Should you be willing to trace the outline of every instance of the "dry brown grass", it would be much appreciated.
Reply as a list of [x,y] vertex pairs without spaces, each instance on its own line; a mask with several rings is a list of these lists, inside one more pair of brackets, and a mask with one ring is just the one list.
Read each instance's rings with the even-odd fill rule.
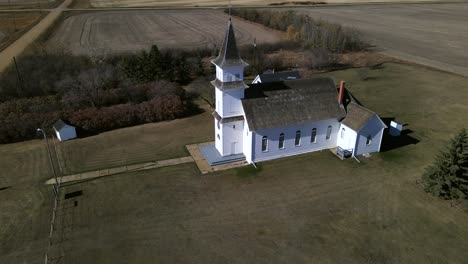
[[[83,190],[83,196],[64,201],[58,222],[67,227],[58,232],[55,243],[64,250],[66,263],[198,263],[421,263],[464,263],[468,257],[468,216],[461,207],[454,208],[447,202],[425,193],[416,181],[437,152],[458,129],[465,125],[468,108],[465,101],[468,96],[467,78],[415,66],[390,63],[377,67],[344,70],[327,73],[338,80],[346,80],[348,87],[361,102],[384,117],[395,117],[413,131],[410,135],[420,141],[361,160],[361,165],[353,160],[342,161],[325,151],[262,163],[260,172],[243,176],[244,171],[230,170],[201,176],[194,163],[103,178],[65,187],[64,192]],[[51,207],[50,193],[39,181],[46,178],[47,161],[44,147],[39,140],[0,146],[0,181],[12,188],[0,191],[0,238],[0,259],[6,263],[31,262],[42,259]],[[207,113],[189,118],[113,131],[97,136],[68,142],[62,145],[71,169],[80,170],[105,166],[185,155],[184,144],[213,139],[213,118]]]
[[0,34],[4,36],[0,38],[0,50],[2,50],[18,38],[28,30],[32,27],[39,22],[46,13],[44,12],[13,12],[11,13],[0,13]]

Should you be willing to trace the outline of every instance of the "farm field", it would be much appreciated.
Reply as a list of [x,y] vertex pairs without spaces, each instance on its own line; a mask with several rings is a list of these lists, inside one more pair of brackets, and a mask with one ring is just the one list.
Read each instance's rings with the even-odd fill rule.
[[63,2],[63,0],[0,0],[0,10],[17,9],[33,9],[50,8],[55,6],[61,2]]
[[[134,52],[149,48],[152,44],[157,44],[159,48],[182,48],[187,49],[210,48],[221,45],[227,23],[228,16],[219,10],[173,10],[169,12],[160,10],[142,10],[134,11],[94,12],[74,15],[67,18],[48,41],[50,47],[56,45],[69,49],[75,54],[85,54],[125,52]],[[271,43],[282,39],[282,34],[257,24],[246,22],[238,19],[234,19],[237,40],[240,45],[253,43],[255,38],[258,43]]]
[[[407,143],[397,148],[386,147],[386,151],[361,160],[361,165],[353,160],[341,161],[326,151],[263,163],[257,174],[245,169],[223,171],[201,176],[194,163],[147,171],[124,174],[65,186],[63,193],[82,190],[84,195],[63,201],[60,222],[66,229],[59,229],[54,245],[63,248],[65,263],[145,263],[149,261],[167,263],[377,263],[464,263],[468,256],[468,206],[450,207],[449,203],[435,198],[423,192],[416,180],[449,138],[465,125],[468,91],[468,78],[411,65],[388,63],[379,66],[338,71],[325,74],[347,82],[347,86],[361,102],[385,118],[394,117],[408,129]],[[50,188],[40,184],[49,177],[45,148],[40,140],[0,146],[0,189],[0,238],[0,258],[7,263],[39,263],[45,248],[51,209]],[[190,118],[117,130],[92,137],[63,143],[63,155],[74,170],[94,168],[99,159],[99,166],[111,166],[125,162],[134,163],[186,154],[184,144],[213,140],[213,120],[208,112]]]
[[[187,0],[163,0],[159,1],[145,0],[83,0],[85,1],[89,1],[91,6],[96,7],[154,7],[177,6],[185,7],[202,6],[221,6],[228,5],[228,1],[224,2],[217,1],[213,0],[203,0],[199,1]],[[292,1],[284,0],[232,0],[231,3],[234,6],[240,6],[259,5],[257,6],[275,4],[287,2],[311,2],[307,0]],[[414,1],[406,0],[408,1],[402,0],[341,0],[325,0],[323,1],[311,1],[313,2],[340,3],[357,3],[380,2],[427,2],[431,0],[418,0]]]
[[33,25],[37,23],[41,18],[43,14],[40,12],[16,12],[14,13],[0,13],[0,51],[4,48],[15,39],[20,36]]
[[388,55],[463,75],[468,77],[468,54],[464,51],[468,50],[468,3],[437,4],[414,4],[410,5],[398,4],[350,6],[343,6],[312,8],[298,8],[292,9],[310,16],[357,28],[363,33],[362,35]]

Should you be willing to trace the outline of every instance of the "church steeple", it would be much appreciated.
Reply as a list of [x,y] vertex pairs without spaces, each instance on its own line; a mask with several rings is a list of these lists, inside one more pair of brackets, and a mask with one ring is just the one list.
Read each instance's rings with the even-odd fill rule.
[[218,57],[211,62],[219,67],[230,66],[247,66],[248,64],[243,61],[240,56],[239,53],[236,42],[235,33],[233,27],[231,18],[229,18],[228,27],[223,44],[221,47]]

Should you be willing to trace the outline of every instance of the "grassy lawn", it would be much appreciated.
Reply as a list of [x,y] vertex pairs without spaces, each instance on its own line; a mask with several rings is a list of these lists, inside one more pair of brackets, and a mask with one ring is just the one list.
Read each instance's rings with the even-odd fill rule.
[[[338,80],[347,80],[347,86],[362,103],[385,117],[394,117],[412,131],[409,135],[418,142],[361,159],[360,164],[353,160],[340,161],[327,151],[262,163],[257,173],[245,168],[201,175],[194,164],[188,164],[103,178],[65,187],[63,193],[82,190],[84,195],[63,201],[67,209],[62,210],[61,227],[57,233],[67,263],[224,263],[463,263],[468,259],[468,215],[461,206],[455,207],[423,192],[416,180],[449,138],[465,125],[468,108],[465,102],[468,97],[468,79],[411,65],[385,64],[373,69],[353,69],[328,73]],[[24,143],[0,146],[0,183],[12,188],[0,191],[0,238],[0,257],[5,263],[38,262],[45,247],[51,207],[50,192],[39,183],[48,177],[45,150],[38,140]],[[212,140],[212,118],[208,112],[194,117],[118,130],[61,144],[68,171],[78,171],[137,162],[185,156],[185,144]],[[76,200],[78,206],[69,206]]]
[[131,164],[175,158],[190,155],[184,146],[188,144],[210,141],[214,139],[214,131],[213,118],[209,110],[203,114],[188,118],[121,129],[82,139],[65,142],[60,144],[65,174],[69,174],[86,171],[94,170]]

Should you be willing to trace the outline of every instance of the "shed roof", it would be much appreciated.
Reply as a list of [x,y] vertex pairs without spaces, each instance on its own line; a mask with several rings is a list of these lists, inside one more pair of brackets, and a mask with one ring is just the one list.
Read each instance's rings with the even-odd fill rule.
[[343,107],[339,105],[337,98],[337,90],[333,80],[329,78],[321,77],[316,78],[301,80],[288,80],[280,82],[251,84],[245,92],[245,97],[242,101],[244,111],[248,124],[250,130],[256,130],[304,123],[310,121],[315,121],[336,118],[343,118],[346,114]]
[[301,75],[300,75],[299,71],[286,71],[282,72],[271,72],[260,74],[259,77],[262,83],[272,82],[288,80],[292,80],[301,79]]
[[57,120],[55,123],[54,123],[52,127],[57,131],[58,131],[65,127],[65,126],[69,126],[69,125],[65,123],[62,119]]
[[[356,131],[362,130],[361,129],[373,116],[377,116],[378,118],[377,114],[353,101],[352,101],[347,105],[346,109],[347,113],[345,118],[341,121],[341,123]],[[382,121],[382,125],[386,127],[386,126]]]
[[235,66],[242,65],[244,66],[249,65],[243,61],[240,56],[236,43],[235,35],[231,19],[229,19],[228,26],[223,44],[221,47],[218,57],[213,60],[212,59],[212,63],[220,67],[227,66]]

